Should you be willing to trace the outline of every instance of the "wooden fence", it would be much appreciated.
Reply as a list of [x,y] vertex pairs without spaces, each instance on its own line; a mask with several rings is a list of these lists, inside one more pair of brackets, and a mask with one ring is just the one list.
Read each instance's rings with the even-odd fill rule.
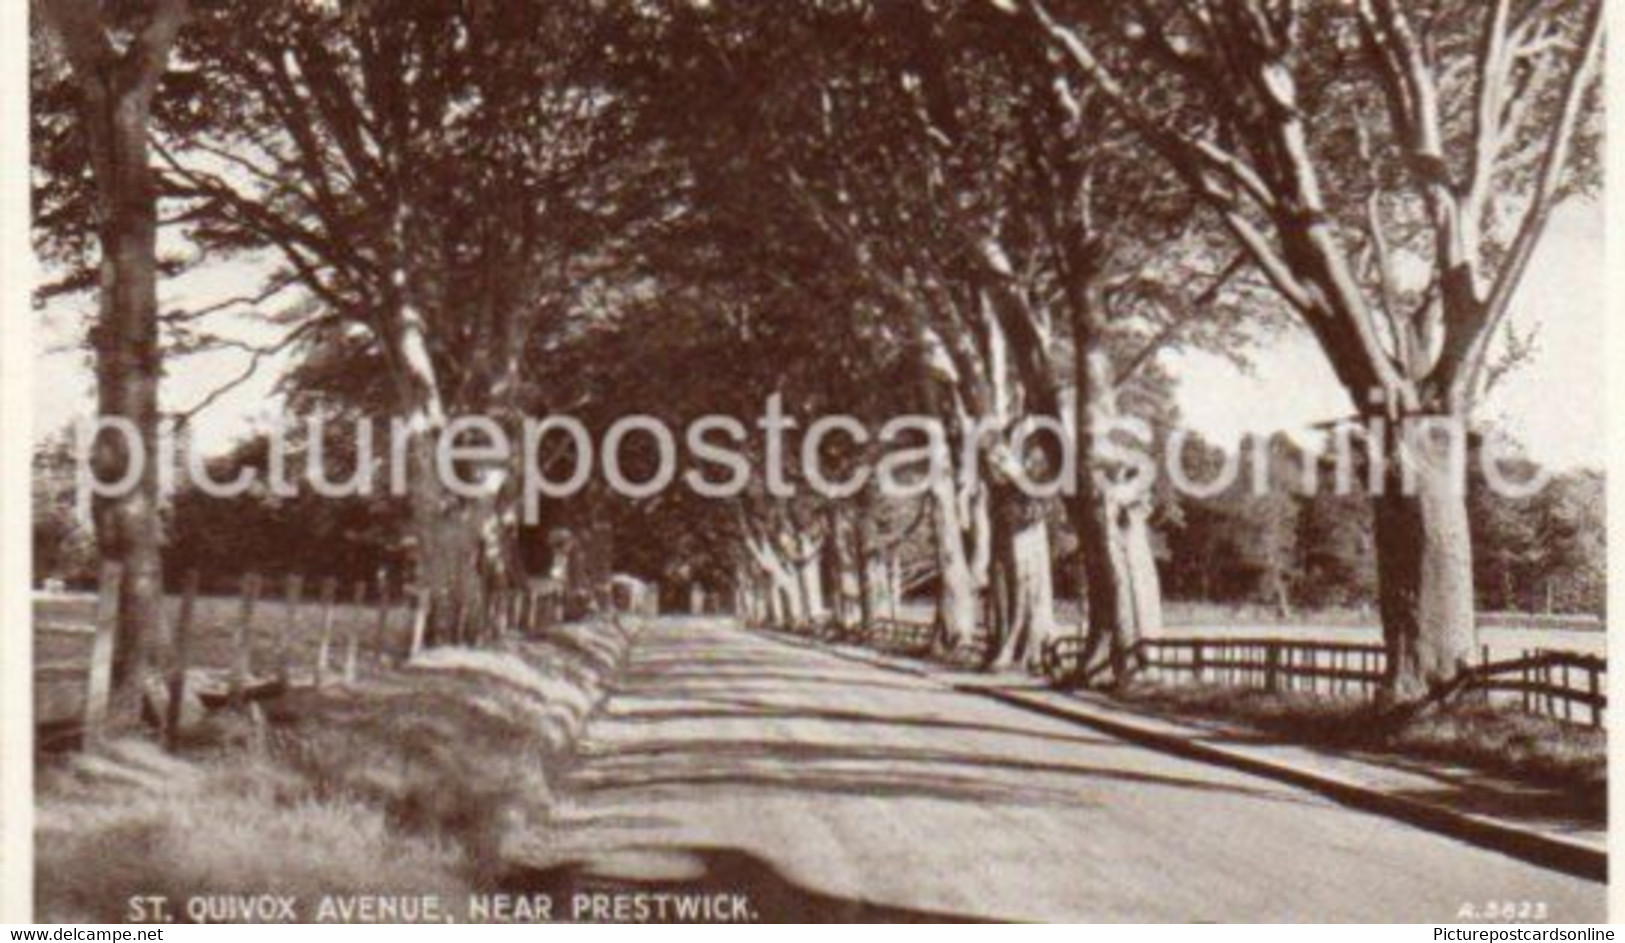
[[1165,681],[1189,680],[1278,692],[1321,693],[1375,697],[1383,677],[1386,657],[1381,646],[1352,643],[1286,641],[1274,639],[1242,639],[1210,640],[1188,639],[1143,639],[1136,647],[1134,662],[1142,674],[1152,680]]
[[[1352,643],[1291,641],[1271,638],[1159,638],[1141,640],[1126,656],[1132,671],[1151,680],[1168,683],[1207,683],[1277,692],[1294,692],[1376,698],[1385,674],[1387,657],[1382,646]],[[1606,708],[1606,659],[1597,656],[1550,650],[1526,650],[1517,659],[1491,660],[1487,646],[1481,648],[1479,662],[1470,669],[1463,689],[1484,692],[1498,703],[1518,705],[1522,710],[1572,723],[1603,727]],[[1083,670],[1084,640],[1078,635],[1053,640],[1043,653],[1043,673],[1058,684],[1075,684],[1090,681]]]
[[[871,620],[867,627],[859,625],[844,625],[833,617],[815,622],[809,621],[797,626],[775,627],[824,642],[860,644],[885,653],[915,656],[923,656],[931,650],[934,637],[934,628],[932,623],[906,619],[878,617]],[[752,623],[758,627],[775,628],[764,623]]]
[[935,628],[930,623],[884,618],[874,620],[864,637],[865,643],[881,651],[902,654],[923,654],[931,650]]
[[1599,656],[1552,650],[1529,650],[1514,660],[1486,661],[1475,669],[1471,687],[1494,694],[1510,695],[1525,711],[1597,728],[1604,726],[1607,705],[1606,684],[1606,659]]
[[[142,691],[149,711],[156,715],[166,744],[173,747],[189,697],[206,706],[238,705],[298,686],[319,688],[332,683],[354,684],[364,665],[398,666],[418,653],[426,643],[431,609],[439,603],[426,589],[409,589],[393,595],[386,580],[355,582],[348,599],[342,601],[338,581],[330,577],[315,583],[316,592],[306,594],[307,580],[298,574],[282,577],[280,599],[261,599],[265,581],[255,572],[241,577],[223,682],[187,691],[197,665],[195,629],[199,581],[196,571],[185,576],[176,617],[169,622],[171,644],[160,667],[159,698]],[[105,736],[111,704],[114,644],[122,566],[111,561],[101,567],[89,657],[81,661],[38,664],[34,670],[35,685],[81,683],[85,694],[78,732],[80,743],[92,743]],[[556,586],[534,585],[488,594],[479,609],[461,607],[448,618],[455,638],[490,640],[511,632],[534,635],[563,620],[563,598]],[[280,604],[281,613],[270,621],[271,640],[269,664],[255,652],[265,626],[256,624],[256,611]],[[38,634],[84,636],[88,629],[49,622],[35,627]],[[341,627],[336,617],[340,605],[375,612],[371,618],[357,616]],[[312,642],[308,664],[300,665],[295,641]],[[403,609],[408,616],[404,638],[391,631]],[[314,614],[315,638],[306,635],[307,619]]]

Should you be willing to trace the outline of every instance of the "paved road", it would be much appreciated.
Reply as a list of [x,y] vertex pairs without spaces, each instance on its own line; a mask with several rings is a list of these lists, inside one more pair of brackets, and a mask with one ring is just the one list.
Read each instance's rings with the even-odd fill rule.
[[1510,901],[1545,906],[1545,921],[1598,921],[1605,915],[1603,886],[1569,877],[1254,777],[1162,754],[908,675],[758,635],[718,621],[662,620],[643,631],[618,690],[589,729],[582,762],[562,782],[558,820],[526,843],[531,889],[681,889],[738,892],[748,897],[751,916],[769,919],[1261,920],[1453,921],[1463,905]]

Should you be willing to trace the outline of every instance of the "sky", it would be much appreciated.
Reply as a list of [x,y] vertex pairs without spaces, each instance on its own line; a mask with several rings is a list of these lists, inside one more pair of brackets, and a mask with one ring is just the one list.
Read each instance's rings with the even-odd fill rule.
[[[1535,329],[1535,354],[1494,388],[1479,407],[1478,418],[1496,424],[1525,446],[1531,457],[1554,469],[1604,466],[1607,446],[1605,431],[1606,310],[1603,206],[1595,201],[1563,205],[1553,218],[1513,303],[1510,320],[1519,335]],[[1306,330],[1280,333],[1253,353],[1250,376],[1222,358],[1200,353],[1183,353],[1170,358],[1170,370],[1181,380],[1177,395],[1185,424],[1220,443],[1232,443],[1245,433],[1300,432],[1317,423],[1350,416],[1354,406],[1337,384],[1329,365]]]
[[[1480,418],[1496,422],[1524,444],[1532,457],[1552,468],[1602,467],[1605,460],[1605,313],[1604,212],[1599,202],[1565,204],[1555,215],[1514,302],[1512,321],[1521,334],[1536,327],[1536,355],[1502,382],[1480,407]],[[1224,359],[1198,353],[1174,353],[1167,363],[1179,382],[1177,396],[1186,424],[1213,441],[1231,444],[1245,433],[1304,432],[1313,424],[1350,415],[1351,405],[1337,385],[1324,358],[1306,331],[1290,330],[1269,337],[1250,353],[1252,369],[1246,374]],[[91,372],[81,342],[95,300],[85,297],[48,306],[35,333],[34,416],[36,436],[52,433],[93,409]],[[193,444],[207,452],[221,451],[254,425],[271,424],[281,411],[275,384],[289,361],[285,356],[265,359],[255,376],[219,399],[193,421]],[[164,411],[188,409],[245,370],[248,354],[229,350],[187,357],[171,365],[161,387]],[[164,282],[160,297],[164,310],[192,308],[257,291],[261,266],[231,261]],[[214,326],[222,334],[262,345],[280,332],[246,317],[226,317]]]

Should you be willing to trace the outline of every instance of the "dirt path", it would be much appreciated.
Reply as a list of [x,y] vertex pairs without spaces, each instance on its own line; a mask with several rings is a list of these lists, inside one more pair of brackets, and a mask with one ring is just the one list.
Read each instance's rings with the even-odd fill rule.
[[745,894],[750,916],[766,919],[1264,920],[1454,921],[1463,905],[1515,902],[1544,907],[1543,921],[1588,922],[1603,919],[1605,888],[1333,803],[1270,781],[1162,754],[908,676],[752,634],[720,621],[663,620],[644,630],[619,689],[589,731],[582,763],[562,786],[558,821],[526,842],[527,888],[563,892],[588,888],[693,889]]

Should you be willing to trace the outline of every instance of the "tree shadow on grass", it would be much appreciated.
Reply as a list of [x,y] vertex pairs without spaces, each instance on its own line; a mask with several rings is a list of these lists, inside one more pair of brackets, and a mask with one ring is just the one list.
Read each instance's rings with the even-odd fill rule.
[[[1228,717],[1216,710],[1206,714],[1194,707],[1114,698],[1112,709],[1154,720],[1174,720],[1204,731],[1191,739],[1221,746],[1290,746],[1335,760],[1351,759],[1429,782],[1432,786],[1392,789],[1393,794],[1459,810],[1503,818],[1566,834],[1594,833],[1606,828],[1608,818],[1607,779],[1519,774],[1461,757],[1431,756],[1416,747],[1408,754],[1383,742],[1389,731],[1375,723],[1362,707],[1340,709],[1335,705],[1322,705],[1303,714],[1260,718]],[[1260,694],[1240,692],[1237,700]]]

